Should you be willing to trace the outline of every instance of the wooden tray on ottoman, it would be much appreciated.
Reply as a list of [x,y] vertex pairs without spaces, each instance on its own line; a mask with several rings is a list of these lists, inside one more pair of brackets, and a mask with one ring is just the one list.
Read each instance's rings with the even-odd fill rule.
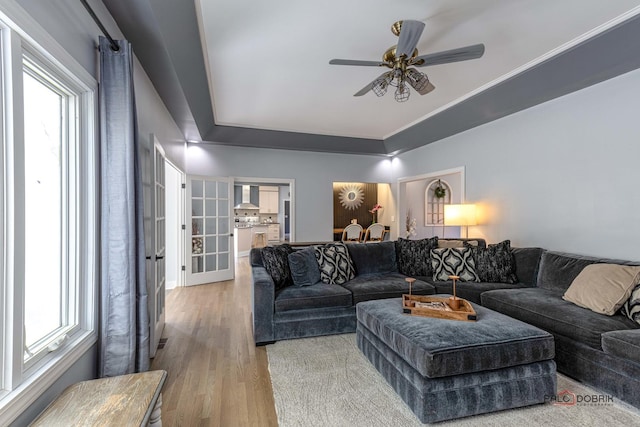
[[[460,302],[460,307],[456,310],[452,309],[449,304],[449,298],[445,297],[410,295],[404,294],[402,298],[403,313],[419,316],[464,321],[476,321],[477,317],[476,312],[468,301],[458,298]],[[446,309],[430,308],[425,305],[431,303],[440,303],[445,305]],[[424,307],[419,305],[425,304]]]

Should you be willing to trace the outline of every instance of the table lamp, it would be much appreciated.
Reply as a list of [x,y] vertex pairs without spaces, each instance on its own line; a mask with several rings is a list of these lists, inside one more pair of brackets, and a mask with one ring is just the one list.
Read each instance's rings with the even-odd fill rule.
[[444,226],[465,226],[466,234],[465,238],[468,238],[468,226],[477,224],[476,217],[476,206],[473,204],[449,204],[444,206]]

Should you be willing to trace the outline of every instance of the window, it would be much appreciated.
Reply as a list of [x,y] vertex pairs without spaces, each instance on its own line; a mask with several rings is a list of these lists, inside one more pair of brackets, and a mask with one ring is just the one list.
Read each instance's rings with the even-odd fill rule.
[[97,229],[97,156],[95,128],[95,80],[32,22],[24,22],[35,30],[35,36],[14,25],[21,20],[4,16],[0,13],[0,115],[2,125],[0,159],[0,233],[0,305],[0,425],[7,425],[96,343]]
[[443,180],[439,179],[433,179],[428,185],[425,191],[425,226],[444,225],[444,204],[451,204],[452,194],[451,186]]
[[23,61],[24,171],[24,236],[15,236],[24,242],[24,362],[36,360],[48,351],[52,342],[62,339],[77,323],[75,296],[77,292],[77,279],[74,275],[73,264],[76,260],[74,240],[77,230],[70,213],[75,211],[77,201],[71,196],[75,193],[74,172],[77,168],[76,162],[72,155],[74,142],[77,138],[75,119],[77,96],[26,55]]

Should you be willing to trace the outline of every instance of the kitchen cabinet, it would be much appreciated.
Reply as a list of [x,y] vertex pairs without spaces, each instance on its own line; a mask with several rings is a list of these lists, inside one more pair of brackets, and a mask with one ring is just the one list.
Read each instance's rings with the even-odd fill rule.
[[279,188],[276,186],[259,186],[259,213],[264,214],[277,214],[279,205]]
[[269,224],[268,227],[267,236],[267,240],[270,242],[275,242],[280,241],[280,224]]

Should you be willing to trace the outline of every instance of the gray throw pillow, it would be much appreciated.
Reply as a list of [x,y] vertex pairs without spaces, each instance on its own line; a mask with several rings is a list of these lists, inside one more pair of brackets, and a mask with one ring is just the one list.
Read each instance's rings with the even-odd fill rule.
[[422,276],[431,277],[433,273],[430,251],[438,247],[438,236],[419,240],[411,240],[400,238],[396,241],[396,252],[398,269],[400,273],[409,276]]
[[292,251],[291,245],[286,244],[270,247],[269,246],[262,248],[261,252],[263,261],[263,265],[274,281],[276,291],[291,285],[293,283],[289,267],[288,256]]
[[431,259],[433,271],[433,281],[450,281],[449,276],[459,276],[461,281],[466,281],[479,282],[478,277],[476,273],[474,260],[470,248],[439,248],[431,250]]
[[475,263],[476,271],[480,282],[497,283],[504,283],[513,284],[518,283],[515,260],[510,247],[510,240],[506,240],[496,244],[490,244],[485,248],[468,245],[465,241],[465,246],[471,249]]
[[289,265],[294,286],[309,286],[320,282],[320,269],[315,254],[315,250],[312,246],[292,252],[288,255]]
[[332,243],[315,247],[315,256],[319,266],[321,281],[327,284],[343,284],[355,277],[355,269],[349,253],[345,244],[341,243]]

